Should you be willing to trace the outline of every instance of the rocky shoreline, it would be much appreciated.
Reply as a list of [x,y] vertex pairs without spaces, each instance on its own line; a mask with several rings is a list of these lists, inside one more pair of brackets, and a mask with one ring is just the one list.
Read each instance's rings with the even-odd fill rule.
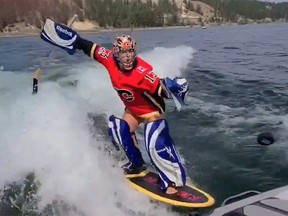
[[[101,28],[90,30],[81,30],[75,29],[78,33],[83,34],[95,34],[105,32],[124,32],[133,31],[150,30],[169,29],[192,28],[191,27],[191,26],[171,26],[167,27],[158,27],[134,28]],[[10,32],[0,33],[0,38],[7,37],[18,37],[33,36],[37,36],[40,34],[40,30],[36,30],[38,31],[26,32],[28,31],[20,32],[22,31],[16,32]],[[200,26],[193,26],[194,27],[202,27]]]
[[[134,31],[149,30],[170,29],[174,29],[195,28],[201,28],[205,29],[210,27],[211,26],[241,26],[240,24],[234,23],[228,23],[222,24],[210,23],[204,26],[199,25],[187,26],[177,26],[157,27],[150,27],[124,28],[100,28],[100,27],[88,29],[80,29],[74,28],[78,33],[83,34],[94,34],[106,32],[129,32]],[[0,38],[13,37],[21,37],[34,36],[38,36],[40,33],[40,29],[34,29],[30,31],[25,30],[25,31],[4,32],[0,32]],[[266,23],[262,23],[252,22],[254,23],[244,24],[247,25],[251,25],[264,24]],[[272,22],[269,24],[282,23],[286,23],[288,22],[280,21],[275,21],[277,22]]]

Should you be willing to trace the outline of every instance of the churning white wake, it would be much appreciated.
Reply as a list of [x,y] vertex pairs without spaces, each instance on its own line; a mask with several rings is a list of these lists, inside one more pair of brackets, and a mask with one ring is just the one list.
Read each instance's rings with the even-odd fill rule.
[[[86,63],[81,63],[62,72],[69,75],[55,81],[50,81],[44,78],[49,76],[49,68],[45,71],[37,95],[31,96],[31,73],[22,74],[4,71],[0,73],[0,156],[1,171],[0,180],[0,188],[3,188],[4,184],[21,179],[29,172],[34,171],[37,178],[41,183],[39,194],[41,198],[41,208],[55,199],[61,199],[76,206],[87,215],[128,215],[132,212],[144,215],[176,215],[167,209],[164,205],[156,206],[150,202],[149,198],[134,190],[127,184],[119,168],[113,168],[111,159],[99,147],[103,147],[106,141],[99,135],[96,139],[92,137],[89,127],[87,116],[88,112],[111,114],[121,115],[124,108],[111,86],[109,78],[103,67],[97,63],[87,61]],[[182,70],[186,68],[193,55],[193,49],[185,46],[173,48],[156,48],[149,52],[140,55],[154,66],[154,70],[160,77],[180,75]],[[77,80],[77,86],[62,85],[64,82]]]

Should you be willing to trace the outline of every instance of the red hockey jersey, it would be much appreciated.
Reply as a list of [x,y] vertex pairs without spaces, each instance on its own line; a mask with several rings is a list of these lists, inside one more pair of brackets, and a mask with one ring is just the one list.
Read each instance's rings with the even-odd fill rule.
[[100,63],[105,66],[110,76],[111,81],[114,88],[125,105],[127,109],[137,116],[145,118],[155,114],[162,113],[165,111],[165,106],[163,98],[160,96],[161,92],[161,88],[159,84],[160,80],[153,72],[153,67],[149,64],[137,56],[136,59],[137,64],[132,70],[128,72],[124,72],[120,70],[115,60],[111,51],[99,45],[98,44],[91,56]]

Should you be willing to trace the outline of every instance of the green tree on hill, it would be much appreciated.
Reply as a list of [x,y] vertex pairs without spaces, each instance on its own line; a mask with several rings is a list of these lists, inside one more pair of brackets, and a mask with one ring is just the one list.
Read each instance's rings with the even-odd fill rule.
[[167,22],[170,25],[177,23],[178,14],[178,10],[175,1],[170,2],[169,0],[159,0],[158,4],[153,3],[151,0],[144,2],[140,0],[137,0],[129,2],[126,0],[104,0],[88,0],[88,4],[90,9],[88,14],[90,19],[97,21],[101,27],[107,27],[111,26],[116,27],[141,27],[160,26],[164,26],[164,18],[165,14],[169,14]]
[[288,15],[288,3],[272,3],[264,2],[256,0],[221,0],[223,1],[215,0],[199,0],[210,5],[216,9],[215,17],[221,17],[225,20],[234,22],[238,18],[236,17],[241,16],[245,18],[256,20],[264,19],[267,17],[274,19],[287,19]]
[[[0,0],[0,31],[6,26],[18,22],[23,22],[28,25],[35,25],[40,28],[46,17],[50,17],[60,22],[65,23],[76,13],[81,20],[87,19],[97,21],[101,27],[145,27],[171,25],[178,25],[182,23],[179,19],[178,9],[175,0],[159,0],[156,2],[152,0],[64,0]],[[214,8],[214,16],[211,20],[216,22],[227,21],[237,22],[239,17],[246,20],[252,19],[255,20],[262,20],[269,17],[273,20],[282,19],[288,20],[288,2],[278,3],[271,3],[254,0],[198,0],[210,5]],[[193,4],[191,0],[183,0],[188,11],[195,11],[202,15],[201,7]]]

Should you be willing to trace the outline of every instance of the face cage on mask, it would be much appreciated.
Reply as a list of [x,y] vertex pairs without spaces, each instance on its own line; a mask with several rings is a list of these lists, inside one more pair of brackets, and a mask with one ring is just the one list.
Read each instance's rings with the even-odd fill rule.
[[[136,56],[135,50],[131,51],[127,51],[124,53],[118,52],[117,59],[118,61],[122,66],[125,70],[131,70],[133,66]],[[125,58],[131,59],[127,62],[127,60]],[[122,55],[124,56],[121,56]]]

